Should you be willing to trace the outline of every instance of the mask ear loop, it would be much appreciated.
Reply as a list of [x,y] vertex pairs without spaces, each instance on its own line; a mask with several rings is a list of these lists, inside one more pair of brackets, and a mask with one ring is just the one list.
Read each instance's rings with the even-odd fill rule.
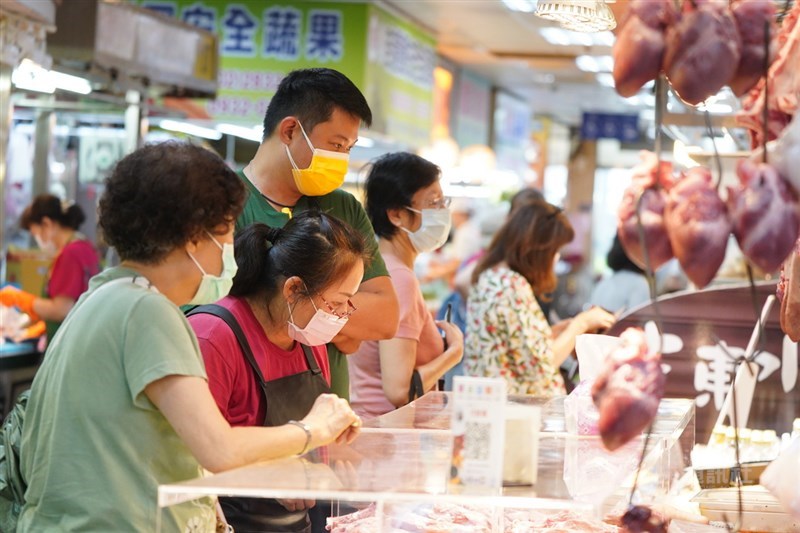
[[[313,156],[316,150],[312,144],[311,144],[310,140],[306,134],[303,127],[301,122],[298,119],[297,122],[300,128],[304,138],[311,151]],[[294,169],[300,170],[293,157],[290,150],[288,145],[284,145],[287,154],[291,164]]]
[[[292,307],[287,300],[287,306],[288,310],[289,310],[291,323],[296,325],[293,316],[292,311]],[[313,299],[309,294],[309,299],[311,302],[315,310],[315,312],[319,311],[319,310],[313,301]],[[308,290],[306,285],[304,281],[303,284],[305,288],[308,294]]]
[[316,149],[315,148],[310,141],[310,140],[303,128],[302,124],[298,119],[297,122],[300,127],[302,133],[309,147],[312,152],[312,154],[314,153]]
[[207,275],[207,274],[200,264],[192,254],[187,251],[187,255],[189,255],[189,256],[201,272],[202,272],[203,276]]

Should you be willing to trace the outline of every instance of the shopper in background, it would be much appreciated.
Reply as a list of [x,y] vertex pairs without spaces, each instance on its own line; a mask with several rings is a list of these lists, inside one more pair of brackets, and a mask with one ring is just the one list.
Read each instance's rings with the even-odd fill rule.
[[58,328],[78,299],[88,288],[89,279],[100,271],[98,255],[93,246],[78,230],[85,219],[84,211],[76,204],[66,204],[55,196],[46,194],[37,196],[22,214],[20,226],[31,233],[40,249],[53,257],[53,261],[47,273],[41,297],[10,286],[0,288],[0,305],[15,306],[30,316],[32,321],[45,320],[48,340],[52,340]]
[[[366,253],[361,235],[339,220],[322,213],[312,211],[296,215],[282,230],[257,223],[238,233],[233,244],[238,269],[229,295],[215,304],[230,312],[227,318],[242,331],[249,353],[245,353],[230,325],[209,307],[202,306],[191,312],[189,321],[198,338],[212,394],[225,419],[233,426],[278,426],[305,416],[320,394],[328,392],[330,376],[326,346],[357,310],[350,300],[356,292],[363,276]],[[221,498],[220,502],[228,522],[237,532],[260,531],[307,531],[310,526],[305,500],[282,501],[252,498]]]
[[481,250],[481,232],[479,218],[475,212],[473,201],[467,198],[455,198],[451,203],[450,209],[452,222],[452,226],[450,242],[443,247],[439,253],[432,255],[423,278],[423,283],[439,279],[444,280],[447,284],[452,285],[454,276],[464,262]]
[[616,234],[606,259],[608,266],[614,272],[599,282],[592,291],[588,304],[598,306],[615,313],[620,313],[647,302],[650,298],[649,285],[642,269],[635,264],[626,254],[617,235]]
[[610,327],[615,321],[614,316],[597,307],[576,315],[555,337],[534,296],[549,294],[556,286],[555,266],[560,249],[572,240],[574,234],[568,219],[560,209],[547,202],[526,202],[512,211],[509,218],[497,234],[475,269],[467,306],[468,318],[464,363],[466,375],[505,378],[508,384],[508,392],[514,394],[529,394],[546,397],[565,393],[564,382],[558,371],[560,363],[573,351],[576,335]]
[[260,460],[287,456],[339,439],[352,439],[358,419],[345,402],[332,395],[321,395],[304,421],[270,428],[233,428],[222,416],[210,392],[196,338],[178,305],[211,303],[227,293],[236,269],[232,247],[233,225],[245,200],[245,190],[240,180],[216,154],[191,144],[169,142],[142,148],[120,160],[107,182],[100,202],[99,225],[120,256],[122,264],[93,278],[87,295],[78,302],[51,346],[34,380],[22,430],[20,466],[27,488],[18,531],[150,531],[160,516],[161,531],[214,531],[215,511],[212,499],[205,498],[159,510],[156,499],[158,486],[187,480],[202,475],[202,467],[215,473]]
[[348,169],[348,153],[357,142],[360,123],[370,124],[372,115],[364,96],[352,82],[340,72],[325,67],[292,71],[282,80],[267,109],[264,120],[264,139],[254,158],[243,170],[241,176],[250,194],[236,225],[237,232],[255,221],[281,228],[293,215],[311,208],[317,208],[346,222],[362,235],[368,247],[370,260],[358,291],[351,300],[359,310],[328,347],[332,392],[347,399],[349,386],[346,353],[354,352],[361,341],[392,338],[397,329],[398,312],[397,301],[385,265],[377,248],[374,234],[361,204],[350,194],[340,189]]
[[[450,228],[449,199],[444,197],[440,183],[440,168],[428,161],[411,153],[393,153],[382,156],[374,163],[365,182],[365,200],[367,213],[379,238],[379,247],[387,266],[400,303],[400,323],[394,339],[365,342],[350,359],[351,395],[353,409],[362,417],[378,416],[408,403],[412,380],[418,375],[422,391],[431,391],[445,372],[461,360],[463,349],[463,335],[455,325],[445,322],[435,322],[427,308],[413,270],[414,262],[420,253],[431,251],[441,246],[447,238]],[[445,332],[445,341],[436,325]]]

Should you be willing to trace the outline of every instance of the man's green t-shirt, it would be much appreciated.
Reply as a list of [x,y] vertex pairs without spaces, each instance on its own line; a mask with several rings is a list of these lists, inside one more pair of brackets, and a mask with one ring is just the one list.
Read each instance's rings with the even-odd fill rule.
[[147,385],[172,374],[207,378],[195,335],[180,310],[164,296],[147,287],[122,279],[93,296],[92,291],[114,279],[136,277],[135,271],[118,266],[94,277],[51,343],[34,381],[24,423],[21,444],[21,472],[28,487],[17,531],[154,531],[160,514],[162,531],[214,531],[215,512],[212,500],[205,498],[159,510],[157,506],[157,487],[202,476],[200,465],[161,412],[150,402],[144,391]]
[[[371,257],[370,263],[365,270],[362,282],[380,276],[388,276],[388,272],[379,251],[372,226],[362,206],[354,196],[345,191],[338,189],[326,195],[317,197],[301,197],[293,209],[293,215],[314,207],[347,223],[363,235]],[[260,222],[272,227],[283,227],[289,220],[288,214],[277,211],[266,201],[258,190],[240,171],[240,177],[246,185],[249,194],[243,211],[236,223],[236,232],[255,222]],[[331,377],[331,388],[334,393],[343,398],[349,399],[349,376],[346,356],[332,344],[327,345]]]

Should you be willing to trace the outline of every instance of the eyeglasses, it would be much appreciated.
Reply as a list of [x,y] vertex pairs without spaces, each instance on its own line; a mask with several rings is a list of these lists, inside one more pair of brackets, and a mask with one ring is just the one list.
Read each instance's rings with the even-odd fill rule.
[[449,197],[443,197],[439,199],[426,202],[423,206],[423,209],[446,209],[450,206],[452,199]]
[[321,294],[320,296],[321,300],[327,307],[329,312],[339,318],[349,318],[350,315],[358,309],[354,305],[350,299],[346,300],[347,311],[341,313],[336,311],[334,307],[328,302],[325,299]]

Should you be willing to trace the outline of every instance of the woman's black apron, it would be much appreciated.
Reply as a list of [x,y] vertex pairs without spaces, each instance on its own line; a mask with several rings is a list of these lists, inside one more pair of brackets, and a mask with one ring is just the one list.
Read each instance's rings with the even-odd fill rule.
[[[301,344],[308,370],[292,375],[269,381],[265,381],[264,377],[254,357],[243,331],[230,311],[222,306],[211,304],[193,308],[186,316],[203,313],[214,315],[226,322],[236,337],[242,352],[254,372],[254,376],[261,388],[266,401],[266,415],[262,425],[270,427],[286,424],[290,420],[301,420],[307,415],[319,395],[331,392],[309,347]],[[220,497],[219,501],[227,520],[237,533],[310,533],[311,527],[307,511],[288,511],[274,499],[238,497]]]

